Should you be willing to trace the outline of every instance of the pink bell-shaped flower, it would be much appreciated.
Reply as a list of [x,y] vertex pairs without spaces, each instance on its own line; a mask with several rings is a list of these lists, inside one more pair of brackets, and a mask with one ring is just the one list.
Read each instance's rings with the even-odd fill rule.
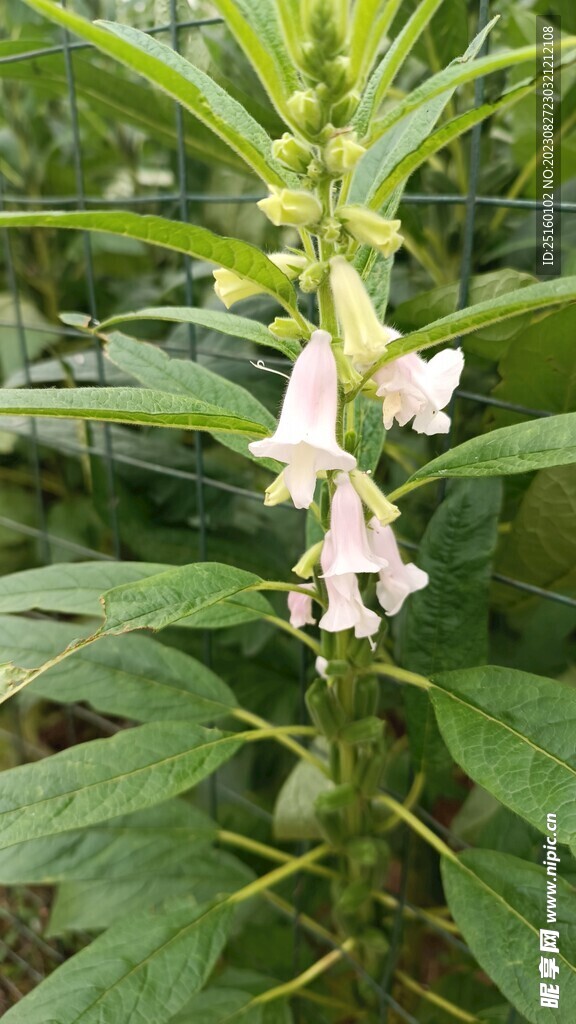
[[[288,593],[287,603],[290,614],[290,624],[296,628],[300,628],[306,625],[313,625],[317,621],[313,618],[312,611],[312,597],[304,594],[298,591],[292,591]],[[314,590],[314,584],[301,584],[304,589]]]
[[[336,478],[336,491],[332,501],[329,532],[331,540],[328,549],[332,556],[323,574],[325,578],[360,572],[375,573],[387,565],[386,560],[379,557],[370,549],[361,500],[353,486],[348,474],[340,473]],[[326,555],[322,564],[327,561]]]
[[353,470],[357,460],[339,446],[336,439],[336,424],[338,397],[337,388],[338,384],[336,364],[330,343],[332,338],[326,331],[316,330],[296,361],[289,381],[276,431],[271,437],[249,443],[249,448],[254,456],[272,458],[285,463],[284,480],[296,508],[308,508],[313,499],[317,472],[324,470]]
[[[378,630],[381,620],[377,614],[363,605],[355,572],[342,575],[327,577],[325,581],[329,600],[329,605],[319,624],[321,629],[331,632],[337,632],[353,627],[356,638],[370,637]],[[330,530],[325,538],[321,562],[322,567],[325,572],[335,558]]]
[[413,428],[416,432],[430,435],[448,432],[451,419],[441,411],[449,402],[459,382],[464,363],[463,352],[459,349],[445,349],[427,362],[416,353],[410,353],[386,364],[374,373],[374,379],[378,386],[377,395],[383,398],[383,416],[386,429],[390,429],[395,418],[401,427],[413,419]]
[[371,548],[378,555],[387,560],[388,566],[380,571],[376,592],[378,600],[388,616],[392,616],[398,613],[408,595],[427,586],[429,579],[428,574],[412,563],[405,564],[401,558],[394,534],[390,526],[382,527],[377,518],[373,517],[369,522]]

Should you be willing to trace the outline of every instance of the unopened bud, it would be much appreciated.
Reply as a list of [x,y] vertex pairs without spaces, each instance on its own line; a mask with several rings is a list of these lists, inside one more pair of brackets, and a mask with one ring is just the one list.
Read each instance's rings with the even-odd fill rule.
[[402,244],[403,239],[398,230],[401,224],[400,220],[387,220],[376,213],[363,207],[351,205],[342,207],[337,211],[340,219],[346,229],[356,240],[379,250],[385,257],[389,257],[395,253]]
[[324,119],[323,106],[314,89],[293,92],[286,102],[287,109],[294,119],[294,121],[306,131],[314,135],[321,129]]
[[290,493],[284,481],[284,471],[282,471],[269,486],[265,492],[264,505],[268,507],[272,507],[284,502],[290,500]]
[[329,56],[338,52],[342,47],[346,38],[349,0],[302,0],[302,21],[305,32],[315,41],[322,52]]
[[318,233],[323,240],[331,244],[334,244],[340,242],[342,238],[342,227],[340,222],[334,217],[329,217],[323,220]]
[[396,332],[380,323],[359,274],[344,257],[339,256],[331,259],[331,287],[344,343],[344,354],[350,358],[357,369],[369,366],[384,352],[389,341],[398,336]]
[[359,470],[353,470],[350,474],[350,478],[355,490],[364,503],[374,514],[384,527],[397,519],[401,511],[387,499],[370,475]]
[[330,91],[331,97],[335,100],[340,98],[343,94],[347,92],[349,84],[348,78],[350,67],[350,58],[340,55],[329,61],[324,66],[324,80]]
[[316,292],[318,288],[322,283],[326,277],[328,268],[325,263],[318,262],[309,264],[300,276],[299,281],[300,287],[303,292],[308,293]]
[[305,173],[312,156],[312,151],[309,145],[297,139],[289,133],[285,132],[280,139],[275,140],[272,144],[272,152],[273,156],[285,165],[298,173]]
[[290,317],[276,317],[272,323],[268,325],[268,330],[278,339],[290,341],[297,340],[301,340],[303,336],[302,328]]
[[314,568],[315,568],[319,562],[323,545],[323,541],[319,541],[307,549],[298,561],[291,569],[294,573],[304,579],[312,578]]
[[358,143],[354,131],[335,136],[329,140],[323,151],[323,157],[325,165],[330,174],[341,176],[352,170],[366,151],[364,147]]
[[359,93],[352,91],[339,100],[331,109],[330,119],[336,127],[342,127],[349,124],[357,108],[361,98]]
[[309,192],[270,186],[271,194],[266,198],[259,201],[257,205],[273,224],[277,226],[304,226],[315,223],[320,219],[322,212],[322,206],[318,198]]
[[[229,309],[234,303],[261,293],[265,290],[253,281],[248,280],[226,268],[219,268],[212,272],[215,280],[214,290],[217,296]],[[309,260],[302,254],[282,253],[272,253],[267,256],[288,278],[294,279]]]

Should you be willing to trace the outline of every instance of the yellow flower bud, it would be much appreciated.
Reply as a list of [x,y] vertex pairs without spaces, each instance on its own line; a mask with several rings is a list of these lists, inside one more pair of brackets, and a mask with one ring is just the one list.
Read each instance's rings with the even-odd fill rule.
[[272,507],[290,500],[290,493],[284,481],[284,471],[282,471],[269,486],[265,492],[264,505],[268,507]]
[[324,162],[327,169],[331,174],[340,176],[352,170],[366,151],[364,147],[357,142],[355,132],[349,132],[332,137],[324,148],[323,153]]
[[318,565],[323,545],[323,541],[319,541],[306,550],[296,564],[292,567],[292,571],[301,578],[307,579],[312,577],[315,566]]
[[386,526],[399,517],[401,511],[388,500],[375,483],[369,474],[358,470],[353,470],[350,474],[350,479],[355,490],[363,502],[376,516],[382,526]]
[[322,212],[322,206],[318,198],[309,192],[270,186],[271,195],[256,204],[274,225],[279,226],[286,225],[298,227],[316,223],[320,219]]
[[300,276],[299,281],[301,290],[305,293],[315,293],[324,280],[326,276],[328,268],[326,263],[318,262],[309,264]]
[[331,260],[330,282],[344,345],[344,354],[350,358],[357,369],[367,368],[383,353],[389,341],[398,336],[396,332],[380,323],[359,274],[347,261],[344,257],[336,257]]
[[312,151],[309,145],[297,139],[289,133],[285,132],[280,139],[275,140],[272,144],[272,150],[273,156],[285,165],[298,173],[305,173],[312,157]]
[[341,207],[337,213],[347,231],[358,241],[376,248],[386,257],[393,255],[402,244],[404,238],[397,232],[401,224],[400,220],[387,220],[375,212],[359,206],[350,205]]
[[276,317],[272,323],[268,325],[268,330],[278,338],[284,340],[300,340],[303,336],[302,328],[290,317]]
[[322,104],[314,89],[293,92],[286,102],[286,107],[296,123],[309,133],[316,134],[323,125],[324,113]]
[[[230,308],[233,304],[244,299],[264,292],[263,288],[256,283],[245,278],[225,268],[219,268],[212,273],[215,279],[214,289],[216,294],[226,307]],[[267,256],[289,279],[294,279],[306,265],[308,261],[304,255],[288,253],[275,253]]]

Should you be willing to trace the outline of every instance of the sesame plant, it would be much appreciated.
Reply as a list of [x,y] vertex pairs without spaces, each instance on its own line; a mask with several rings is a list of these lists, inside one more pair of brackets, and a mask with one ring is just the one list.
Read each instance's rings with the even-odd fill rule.
[[[0,213],[0,226],[97,231],[139,240],[212,263],[220,309],[158,306],[94,321],[83,313],[61,313],[62,320],[101,342],[108,357],[139,386],[2,389],[1,413],[202,431],[252,464],[270,517],[288,502],[306,518],[306,543],[289,579],[265,579],[239,566],[202,560],[176,568],[151,561],[55,566],[13,574],[2,593],[10,661],[0,667],[1,699],[26,689],[62,700],[90,700],[106,712],[140,723],[2,774],[0,783],[0,882],[80,883],[80,899],[94,882],[111,884],[109,900],[145,888],[149,903],[101,925],[100,934],[5,1015],[10,1024],[97,1024],[219,1022],[521,1020],[570,1024],[576,992],[576,903],[570,883],[556,874],[558,917],[546,918],[546,851],[556,850],[568,866],[576,829],[574,734],[576,696],[570,684],[486,662],[486,596],[500,508],[499,478],[576,463],[576,412],[505,425],[450,447],[451,405],[465,365],[460,339],[515,317],[536,315],[576,301],[576,278],[549,279],[469,305],[404,336],[385,320],[394,256],[404,242],[398,210],[408,176],[467,131],[532,94],[535,47],[482,53],[494,21],[484,27],[461,56],[404,94],[394,83],[443,1],[423,0],[405,12],[397,0],[220,0],[214,4],[253,67],[286,131],[273,140],[241,103],[169,46],[127,24],[93,23],[50,0],[25,0],[27,6],[119,61],[176,101],[256,176],[267,193],[256,205],[289,244],[273,254],[193,224],[120,211]],[[307,657],[306,721],[274,723],[253,712],[214,672],[182,651],[145,634],[169,628],[215,630],[265,621]],[[284,356],[287,371],[278,371],[278,421],[249,391],[191,360],[178,360],[116,328],[147,319],[205,327]],[[277,745],[293,764],[276,801],[275,844],[217,824],[191,797],[217,771],[234,772],[248,749]],[[444,839],[422,809],[439,794],[451,796],[456,771],[538,838],[536,859]],[[266,975],[235,966],[239,946],[250,945],[250,924],[264,909],[287,915],[302,935],[302,961],[294,971],[289,955]],[[449,495],[429,525],[429,545],[445,552],[446,574],[408,560],[402,540],[402,514],[420,489],[440,482]],[[386,494],[376,479],[389,455],[385,434],[398,426],[434,455]],[[480,968],[487,979],[460,1000],[458,987],[429,991],[417,968],[428,947],[445,942],[448,975]],[[452,100],[458,87],[512,67],[527,73],[501,96],[452,116]],[[268,326],[227,310],[259,294],[275,302],[278,314]],[[394,871],[404,872],[415,849],[427,872],[408,898]],[[553,932],[555,967],[542,967],[541,929]],[[47,657],[31,664],[27,638],[41,632]],[[67,616],[67,621],[34,621],[21,614],[38,607]],[[443,600],[447,575],[460,575],[459,601]],[[575,40],[562,38],[567,61]]]

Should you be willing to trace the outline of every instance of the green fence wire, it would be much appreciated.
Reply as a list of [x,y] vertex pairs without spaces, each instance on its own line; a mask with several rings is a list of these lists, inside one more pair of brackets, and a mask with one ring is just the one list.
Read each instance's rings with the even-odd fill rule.
[[[60,438],[57,446],[63,453],[100,457],[105,468],[106,503],[112,547],[110,552],[93,549],[52,533],[47,527],[47,512],[42,484],[40,440],[34,419],[25,427],[37,506],[37,522],[34,527],[0,515],[0,525],[37,541],[41,563],[50,564],[55,546],[83,558],[106,560],[120,557],[121,547],[115,479],[116,466],[122,465],[190,482],[195,488],[198,507],[198,560],[207,558],[206,495],[211,490],[227,492],[261,503],[262,494],[207,475],[204,469],[203,435],[195,433],[192,469],[177,468],[115,450],[111,426],[103,425],[101,445]],[[14,194],[0,172],[0,210],[49,207],[84,209],[92,207],[159,207],[185,222],[191,220],[190,204],[252,203],[263,195],[206,194],[189,189],[182,111],[175,103],[174,115],[177,137],[176,160],[176,187],[163,192],[122,198],[99,198],[87,194],[82,135],[73,56],[92,47],[74,40],[64,30],[60,44],[36,48],[1,58],[0,64],[24,62],[60,54],[64,56],[74,157],[75,192],[64,196]],[[473,269],[473,251],[477,208],[484,206],[534,211],[540,208],[537,201],[478,194],[482,125],[477,125],[470,134],[470,166],[467,195],[405,193],[401,202],[408,205],[457,205],[465,208],[458,308],[466,306]],[[410,852],[410,837],[406,829],[404,844],[404,867],[400,887],[400,901],[393,927],[390,955],[380,984],[366,975],[363,980],[378,994],[383,1024],[391,1011],[408,1024],[419,1024],[389,993],[401,939],[404,908],[419,911],[408,902],[405,891]],[[0,263],[13,304],[13,318],[0,320],[0,326],[16,330],[26,385],[32,381],[26,334],[51,332],[52,328],[26,323],[22,311],[22,292],[14,260],[10,232],[3,230]],[[197,31],[223,22],[219,17],[178,20],[176,0],[169,0],[169,20],[146,30],[152,35],[163,35],[175,50],[179,48],[182,30]],[[99,319],[98,282],[90,233],[83,236],[85,271],[85,308],[95,321]],[[454,403],[467,403],[507,410],[521,415],[546,416],[550,413],[459,388],[454,397]],[[9,917],[12,928],[43,953],[47,961],[57,965],[64,957],[56,945],[48,944],[15,915],[0,909],[0,920]],[[576,598],[495,573],[495,581],[541,599],[576,608]],[[68,709],[69,741],[75,742],[75,721],[88,721],[107,735],[119,728],[104,717],[79,705]],[[271,819],[265,810],[216,779],[212,792],[212,814],[218,816],[218,793],[248,810],[257,818]],[[19,728],[17,703],[12,702],[14,756],[25,762],[39,753],[31,751]],[[3,954],[35,984],[42,980],[42,973],[8,947]],[[193,306],[194,284],[192,259],[183,256],[183,302]],[[183,354],[192,360],[205,353],[199,333],[190,325]],[[433,828],[461,848],[464,844],[420,807],[415,812]],[[298,949],[304,932],[297,916],[293,919],[294,939],[294,973],[298,972]],[[93,343],[99,383],[106,384],[106,368],[99,342]],[[477,31],[488,22],[490,0],[480,0],[477,11]],[[58,327],[60,336],[85,341],[85,335],[69,327]],[[576,202],[557,202],[556,208],[566,214],[576,213]],[[475,106],[483,102],[484,78],[475,84]],[[210,634],[205,635],[204,660],[211,663]],[[307,665],[303,657],[300,675],[301,697],[305,686]],[[222,360],[245,359],[231,352],[218,354]],[[266,360],[271,367],[284,365],[282,358],[270,357]],[[447,939],[464,952],[467,947],[454,936]],[[296,879],[293,902],[298,909],[299,887]],[[454,439],[451,431],[444,442],[448,448]],[[444,489],[439,487],[439,501],[444,497]],[[26,890],[31,900],[39,898]]]

